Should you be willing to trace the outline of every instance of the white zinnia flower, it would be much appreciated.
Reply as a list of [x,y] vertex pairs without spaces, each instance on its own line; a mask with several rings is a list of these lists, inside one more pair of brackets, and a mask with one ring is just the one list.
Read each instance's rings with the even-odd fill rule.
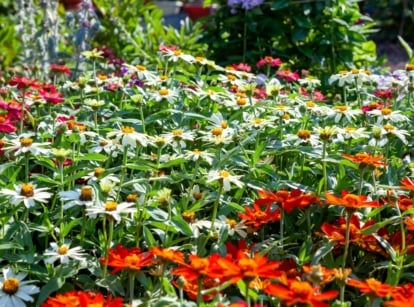
[[141,146],[146,147],[148,142],[148,136],[145,134],[140,133],[135,131],[135,128],[134,128],[130,126],[124,126],[119,129],[120,130],[115,129],[107,134],[107,137],[110,138],[115,137],[115,142],[120,142],[123,147],[124,145],[124,147],[129,145],[133,149],[137,147],[138,142]]
[[93,217],[94,219],[97,215],[101,215],[112,218],[116,221],[120,222],[123,214],[134,213],[136,212],[135,203],[127,203],[129,202],[118,203],[114,201],[107,201],[106,203],[101,202],[97,206],[89,207],[87,209],[87,215]]
[[235,185],[240,188],[245,184],[238,179],[242,177],[242,176],[231,175],[227,170],[213,170],[208,173],[207,178],[207,183],[209,183],[213,181],[218,181],[222,183],[224,191],[230,191],[231,187],[231,183]]
[[33,139],[30,134],[22,134],[17,138],[7,141],[7,143],[3,149],[8,152],[13,152],[13,155],[17,156],[21,154],[32,153],[34,156],[41,155],[47,156],[50,152],[50,148],[45,147],[49,147],[50,143],[48,142],[41,143],[33,142]]
[[13,205],[19,205],[22,201],[27,209],[34,206],[36,201],[43,203],[47,203],[49,198],[51,198],[52,194],[48,192],[44,192],[49,188],[41,188],[37,189],[35,185],[31,183],[21,183],[23,184],[16,185],[14,190],[4,188],[0,190],[0,194],[11,196],[10,201]]
[[45,251],[44,256],[48,257],[43,261],[46,263],[52,264],[56,261],[59,260],[61,264],[67,264],[71,259],[83,262],[85,261],[83,250],[81,247],[70,248],[70,243],[66,243],[59,245],[56,243],[52,242],[49,249]]
[[95,201],[95,193],[93,188],[94,187],[86,185],[79,189],[68,191],[62,191],[58,193],[59,196],[61,200],[65,202],[65,204],[62,208],[66,209],[70,208],[76,205],[79,206],[83,206],[88,207],[93,206],[93,205]]
[[23,281],[27,274],[20,273],[15,275],[10,268],[3,268],[2,270],[3,274],[0,278],[0,306],[9,307],[26,307],[26,302],[32,302],[35,300],[30,296],[39,292],[39,288],[36,286],[30,284],[34,281]]

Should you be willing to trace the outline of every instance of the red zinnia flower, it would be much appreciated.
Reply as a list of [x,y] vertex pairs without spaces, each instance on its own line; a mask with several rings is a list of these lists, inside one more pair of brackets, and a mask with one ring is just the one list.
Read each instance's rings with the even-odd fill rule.
[[279,67],[282,63],[282,61],[278,58],[274,58],[271,56],[265,56],[265,57],[260,59],[256,64],[257,67],[261,67],[267,65],[271,67]]
[[114,268],[113,273],[123,270],[127,270],[138,271],[147,266],[154,264],[153,254],[147,252],[143,252],[138,248],[126,248],[121,245],[118,245],[114,248],[110,248],[107,258],[103,257],[100,260],[102,264],[107,263],[108,266]]
[[0,115],[0,132],[11,133],[16,131],[17,129],[14,124],[15,123],[11,121],[9,114],[4,114]]
[[404,185],[399,187],[403,189],[407,189],[413,191],[414,191],[414,183],[411,178],[406,177],[402,179],[401,182]]
[[249,207],[244,207],[245,211],[244,213],[238,213],[239,218],[245,220],[245,225],[249,227],[253,232],[259,230],[263,225],[280,220],[280,208],[272,208],[272,204],[270,203],[265,204],[265,206],[259,204],[255,201],[253,208]]
[[283,79],[288,82],[296,81],[300,79],[300,77],[298,73],[296,72],[292,72],[288,70],[281,70],[276,73],[278,77],[282,78]]
[[54,297],[50,297],[40,306],[45,307],[88,307],[92,306],[97,307],[122,307],[123,303],[122,298],[118,297],[113,299],[112,296],[105,297],[100,293],[77,291],[70,291],[63,294],[58,294]]
[[321,293],[309,283],[304,281],[293,280],[289,280],[287,286],[285,286],[278,284],[269,284],[264,288],[265,292],[282,300],[282,304],[289,306],[305,304],[308,304],[314,307],[329,307],[329,304],[322,302],[336,298],[339,292],[335,290],[332,290]]
[[51,72],[63,74],[65,74],[69,76],[71,72],[69,68],[69,67],[65,66],[67,65],[52,64],[51,63],[50,68]]

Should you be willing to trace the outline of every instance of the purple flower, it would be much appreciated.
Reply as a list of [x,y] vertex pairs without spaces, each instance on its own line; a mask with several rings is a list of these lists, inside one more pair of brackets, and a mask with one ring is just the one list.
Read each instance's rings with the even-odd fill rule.
[[228,0],[227,4],[232,8],[234,8],[240,6],[244,9],[247,10],[249,10],[264,3],[264,0]]

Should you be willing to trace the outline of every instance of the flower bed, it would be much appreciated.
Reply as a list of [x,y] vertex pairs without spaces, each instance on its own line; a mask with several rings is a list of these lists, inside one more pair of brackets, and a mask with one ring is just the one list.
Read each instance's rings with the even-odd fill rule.
[[330,77],[329,86],[322,91],[317,78],[280,69],[281,61],[270,57],[261,59],[257,66],[264,74],[251,74],[245,66],[221,67],[205,58],[186,54],[171,46],[161,46],[158,55],[164,67],[147,67],[139,63],[124,64],[119,71],[107,63],[98,49],[82,53],[89,68],[73,81],[69,79],[70,70],[64,66],[53,66],[51,80],[46,83],[16,75],[1,86],[0,146],[1,204],[0,256],[3,272],[0,282],[0,306],[34,304],[44,306],[120,306],[124,304],[160,306],[306,306],[346,306],[351,301],[357,306],[381,304],[395,306],[412,304],[413,199],[412,124],[412,73],[410,68],[384,76],[362,70],[344,71]]

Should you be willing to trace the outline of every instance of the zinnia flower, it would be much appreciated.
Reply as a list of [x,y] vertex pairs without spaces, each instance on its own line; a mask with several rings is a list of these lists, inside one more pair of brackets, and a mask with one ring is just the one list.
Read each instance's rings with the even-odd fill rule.
[[149,266],[155,263],[152,253],[148,252],[142,252],[140,248],[127,248],[121,245],[118,245],[114,248],[110,248],[107,258],[104,257],[100,259],[100,263],[107,263],[108,266],[113,268],[113,273],[124,270],[140,271],[144,267]]
[[88,291],[70,291],[63,294],[58,294],[54,297],[50,297],[43,303],[42,303],[41,307],[80,307],[78,306],[87,307],[91,306],[102,307],[124,307],[122,298],[118,297],[114,298],[110,295],[106,297],[100,293],[96,293]]
[[329,307],[329,304],[323,302],[336,298],[339,292],[335,290],[326,291],[321,293],[318,289],[314,288],[309,282],[294,280],[289,280],[287,286],[284,286],[280,284],[268,284],[264,289],[265,292],[282,300],[282,304],[287,306],[302,305],[307,305],[321,307]]
[[382,205],[377,201],[369,201],[367,196],[359,195],[352,194],[346,191],[341,192],[341,197],[338,197],[330,193],[325,193],[326,201],[327,204],[332,205],[336,205],[343,206],[349,209],[371,208],[372,207],[379,207]]
[[30,296],[39,292],[39,288],[30,284],[34,281],[22,281],[27,275],[22,273],[14,274],[10,268],[3,268],[2,270],[3,276],[0,277],[0,306],[9,307],[26,307],[26,302],[32,302],[35,300]]
[[382,167],[387,166],[387,163],[383,162],[384,157],[380,155],[376,156],[374,156],[368,153],[358,153],[354,155],[344,154],[342,156],[347,159],[358,164],[360,164],[359,165],[361,169],[367,166],[378,167]]
[[49,188],[41,188],[37,189],[35,185],[31,183],[23,183],[15,186],[15,190],[8,189],[4,188],[0,190],[0,194],[10,196],[10,202],[14,205],[19,205],[22,201],[27,209],[34,206],[36,201],[43,203],[47,203],[52,194],[45,191]]

